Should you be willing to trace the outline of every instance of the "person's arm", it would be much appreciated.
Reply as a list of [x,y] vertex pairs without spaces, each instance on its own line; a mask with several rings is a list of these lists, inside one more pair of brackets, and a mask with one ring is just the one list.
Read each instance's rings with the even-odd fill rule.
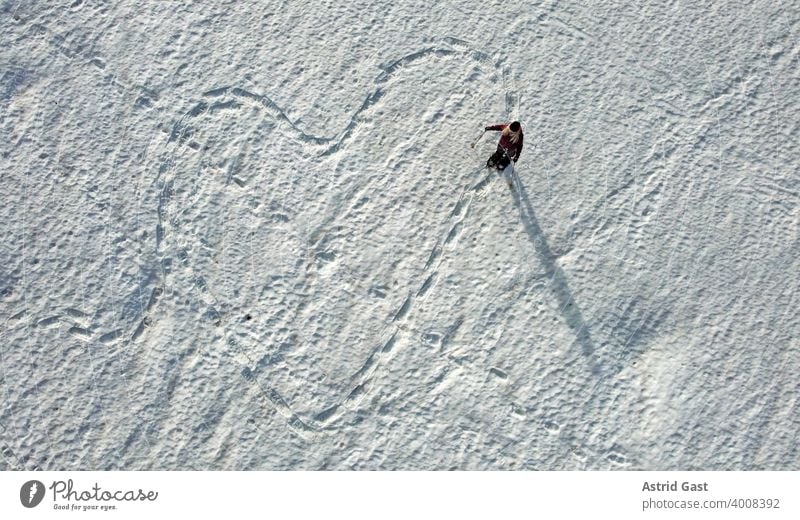
[[519,144],[514,144],[507,148],[500,146],[504,151],[508,158],[515,163],[516,163],[519,158],[521,151],[521,143],[517,143]]
[[508,125],[504,124],[499,124],[495,125],[492,125],[484,127],[486,131],[501,131],[505,129]]

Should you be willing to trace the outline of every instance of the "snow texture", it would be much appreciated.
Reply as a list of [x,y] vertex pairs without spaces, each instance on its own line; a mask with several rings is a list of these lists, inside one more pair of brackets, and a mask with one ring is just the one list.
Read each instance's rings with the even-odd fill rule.
[[[1,0],[0,105],[3,239],[0,248],[0,469],[89,470],[263,469],[800,470],[799,236],[800,8],[797,1],[555,1],[461,0],[117,2]],[[469,148],[485,124],[522,120],[527,143],[509,185],[482,166],[495,147],[496,132]]]

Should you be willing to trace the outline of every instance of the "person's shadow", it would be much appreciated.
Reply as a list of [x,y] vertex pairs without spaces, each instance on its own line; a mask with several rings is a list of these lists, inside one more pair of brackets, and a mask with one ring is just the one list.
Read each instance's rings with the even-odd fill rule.
[[521,219],[529,238],[545,269],[549,279],[547,286],[555,297],[559,306],[559,310],[567,325],[575,336],[575,343],[579,345],[593,375],[602,376],[601,366],[595,355],[595,351],[589,328],[576,301],[567,281],[565,274],[557,262],[557,258],[552,252],[545,236],[540,227],[534,210],[526,190],[516,172],[512,169],[510,177],[515,200],[520,210]]

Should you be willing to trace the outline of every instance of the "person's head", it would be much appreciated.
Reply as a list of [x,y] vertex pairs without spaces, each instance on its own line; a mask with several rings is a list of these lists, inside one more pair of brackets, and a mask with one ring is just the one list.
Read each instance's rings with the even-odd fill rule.
[[515,133],[520,131],[521,127],[520,123],[517,121],[515,121],[510,124],[510,130]]

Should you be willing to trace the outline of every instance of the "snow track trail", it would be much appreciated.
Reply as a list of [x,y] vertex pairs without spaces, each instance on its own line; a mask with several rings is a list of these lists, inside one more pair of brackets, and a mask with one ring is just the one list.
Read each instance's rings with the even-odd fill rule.
[[[307,438],[329,426],[340,416],[339,410],[354,410],[369,389],[374,373],[390,354],[393,347],[402,337],[404,326],[417,298],[422,298],[435,283],[441,254],[456,240],[474,195],[486,186],[490,176],[473,186],[468,183],[459,193],[453,211],[443,225],[447,230],[445,237],[436,243],[419,275],[420,281],[411,283],[412,288],[376,337],[368,341],[378,345],[368,352],[365,361],[354,373],[344,387],[343,397],[334,404],[316,412],[304,411],[302,420],[277,389],[267,383],[261,372],[267,366],[263,361],[271,357],[253,358],[225,323],[223,306],[205,279],[191,267],[189,251],[184,247],[172,252],[163,249],[170,236],[180,236],[180,206],[173,200],[180,180],[177,164],[181,154],[202,153],[210,147],[198,138],[205,133],[201,121],[215,118],[225,113],[246,111],[247,103],[262,112],[267,119],[255,129],[256,133],[279,131],[298,144],[287,158],[289,163],[300,169],[309,164],[307,155],[322,160],[345,150],[356,128],[368,121],[366,114],[374,110],[397,75],[418,63],[457,59],[475,62],[475,66],[493,68],[487,55],[469,48],[465,42],[446,37],[442,42],[448,47],[428,47],[391,62],[374,81],[375,86],[343,130],[335,137],[322,137],[309,134],[293,123],[282,109],[268,97],[237,87],[219,87],[206,91],[202,96],[214,101],[201,101],[189,110],[173,125],[160,156],[157,176],[153,184],[158,191],[158,222],[156,232],[156,254],[162,258],[162,264],[182,266],[201,300],[207,307],[204,315],[216,325],[223,327],[232,356],[243,365],[242,374],[288,422],[291,428]],[[329,213],[307,239],[308,246],[316,250],[305,267],[306,271],[314,269],[319,261],[331,261],[333,256],[326,256],[328,230],[340,228],[349,214],[360,209],[366,194],[377,189],[373,182],[336,195],[335,210]],[[253,180],[240,173],[240,162],[244,152],[226,167],[226,187],[233,181],[239,188],[246,189]],[[143,318],[132,336],[134,340],[140,337],[149,321]],[[470,179],[485,169],[481,168],[466,176]],[[293,276],[303,276],[294,268]]]

